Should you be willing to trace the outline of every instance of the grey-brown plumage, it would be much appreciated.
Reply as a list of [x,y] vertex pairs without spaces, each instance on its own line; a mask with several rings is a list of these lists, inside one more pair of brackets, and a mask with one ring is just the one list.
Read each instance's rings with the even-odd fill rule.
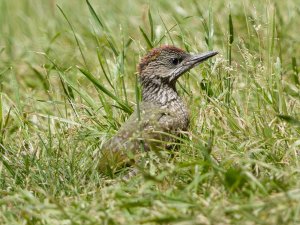
[[142,101],[140,105],[139,110],[135,110],[126,122],[122,125],[117,134],[108,141],[102,148],[102,158],[99,163],[100,168],[104,169],[108,167],[118,167],[118,164],[123,164],[131,156],[136,155],[139,151],[143,150],[147,151],[153,149],[168,148],[170,142],[174,141],[172,137],[177,136],[182,131],[187,131],[189,124],[189,115],[187,107],[178,94],[176,90],[176,81],[180,76],[203,61],[217,54],[217,52],[213,51],[202,54],[192,55],[178,48],[171,46],[163,46],[152,50],[142,59],[138,67],[139,77],[142,89]]

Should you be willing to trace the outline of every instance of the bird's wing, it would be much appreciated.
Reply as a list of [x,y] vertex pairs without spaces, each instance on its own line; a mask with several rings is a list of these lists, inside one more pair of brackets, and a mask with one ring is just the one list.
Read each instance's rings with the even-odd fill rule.
[[129,156],[135,157],[142,150],[146,151],[153,149],[166,148],[167,144],[171,139],[169,133],[175,129],[176,125],[176,119],[174,115],[166,109],[162,109],[161,107],[155,105],[145,104],[142,103],[139,110],[140,115],[139,117],[136,109],[125,123],[121,127],[115,136],[111,138],[108,142],[106,142],[102,148],[102,159],[100,164],[103,166],[118,164],[124,164],[124,162],[128,163]]
[[[170,130],[174,130],[174,115],[166,109],[162,109],[162,108],[156,105],[152,104],[144,104],[142,103],[139,111],[135,110],[132,114],[127,120],[120,128],[116,135],[107,142],[106,146],[112,148],[119,146],[121,147],[125,143],[130,142],[133,140],[144,138],[151,133],[156,132],[169,132]],[[141,114],[138,116],[138,112]]]

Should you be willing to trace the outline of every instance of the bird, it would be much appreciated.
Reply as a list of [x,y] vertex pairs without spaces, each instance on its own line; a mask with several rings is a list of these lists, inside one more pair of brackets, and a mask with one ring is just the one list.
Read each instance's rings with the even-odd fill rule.
[[190,120],[188,108],[176,90],[176,83],[179,78],[188,71],[206,60],[218,54],[218,51],[210,51],[200,54],[192,54],[177,47],[169,45],[164,45],[153,49],[146,54],[140,61],[137,67],[139,81],[142,91],[142,99],[138,106],[113,137],[104,144],[101,149],[101,158],[98,165],[100,170],[112,172],[125,165],[131,165],[135,160],[135,156],[141,152],[153,150],[168,149],[174,142],[175,137],[188,130]]

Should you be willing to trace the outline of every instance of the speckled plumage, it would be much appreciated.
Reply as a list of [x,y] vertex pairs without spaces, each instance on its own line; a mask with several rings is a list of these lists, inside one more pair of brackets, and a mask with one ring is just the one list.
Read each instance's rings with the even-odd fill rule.
[[176,90],[176,82],[179,77],[187,71],[208,58],[218,53],[210,52],[205,55],[199,55],[193,56],[180,49],[173,46],[163,46],[152,50],[141,60],[138,66],[139,78],[142,88],[142,101],[140,105],[140,120],[136,109],[125,123],[121,127],[115,136],[110,139],[102,148],[102,159],[99,166],[103,168],[112,165],[116,167],[118,163],[123,163],[128,158],[128,154],[133,156],[142,150],[147,150],[165,148],[169,148],[169,143],[175,141],[171,136],[177,135],[182,131],[187,131],[189,124],[189,115],[187,107],[178,94]]

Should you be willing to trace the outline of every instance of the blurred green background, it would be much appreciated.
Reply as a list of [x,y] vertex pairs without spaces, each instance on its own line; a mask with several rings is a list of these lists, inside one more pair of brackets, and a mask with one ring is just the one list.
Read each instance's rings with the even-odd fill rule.
[[[205,39],[207,35],[203,22],[209,23],[209,10],[211,10],[211,19],[213,24],[212,43],[211,48],[217,48],[222,54],[226,56],[226,42],[228,38],[228,14],[230,10],[233,17],[235,36],[234,57],[241,57],[237,45],[251,46],[251,51],[257,51],[257,54],[264,54],[259,49],[266,49],[273,32],[275,32],[274,47],[272,54],[275,57],[279,56],[283,64],[291,64],[291,57],[299,55],[299,39],[296,31],[299,26],[299,12],[298,1],[234,1],[177,1],[109,1],[91,1],[92,6],[106,24],[112,34],[119,49],[129,38],[134,39],[127,60],[130,72],[134,72],[134,66],[147,47],[140,31],[139,26],[149,33],[148,9],[151,10],[156,37],[160,37],[169,29],[175,26],[170,32],[172,38],[176,45],[181,47],[188,46],[190,50],[204,51],[208,49]],[[93,26],[93,20],[85,1],[37,1],[33,0],[17,1],[9,1],[1,0],[0,30],[1,34],[1,71],[11,67],[19,80],[21,87],[30,86],[38,90],[40,86],[35,75],[28,65],[42,67],[46,60],[36,52],[43,52],[53,57],[66,69],[82,62],[78,49],[71,30],[66,21],[56,6],[57,3],[63,10],[74,27],[77,36],[82,47],[89,66],[95,70],[97,65],[96,55],[95,32],[101,44],[99,51],[105,54],[111,53],[102,31],[95,25]],[[170,38],[165,38],[162,43],[172,44]],[[272,19],[276,20],[275,31],[272,30]],[[275,19],[273,14],[276,10]]]

